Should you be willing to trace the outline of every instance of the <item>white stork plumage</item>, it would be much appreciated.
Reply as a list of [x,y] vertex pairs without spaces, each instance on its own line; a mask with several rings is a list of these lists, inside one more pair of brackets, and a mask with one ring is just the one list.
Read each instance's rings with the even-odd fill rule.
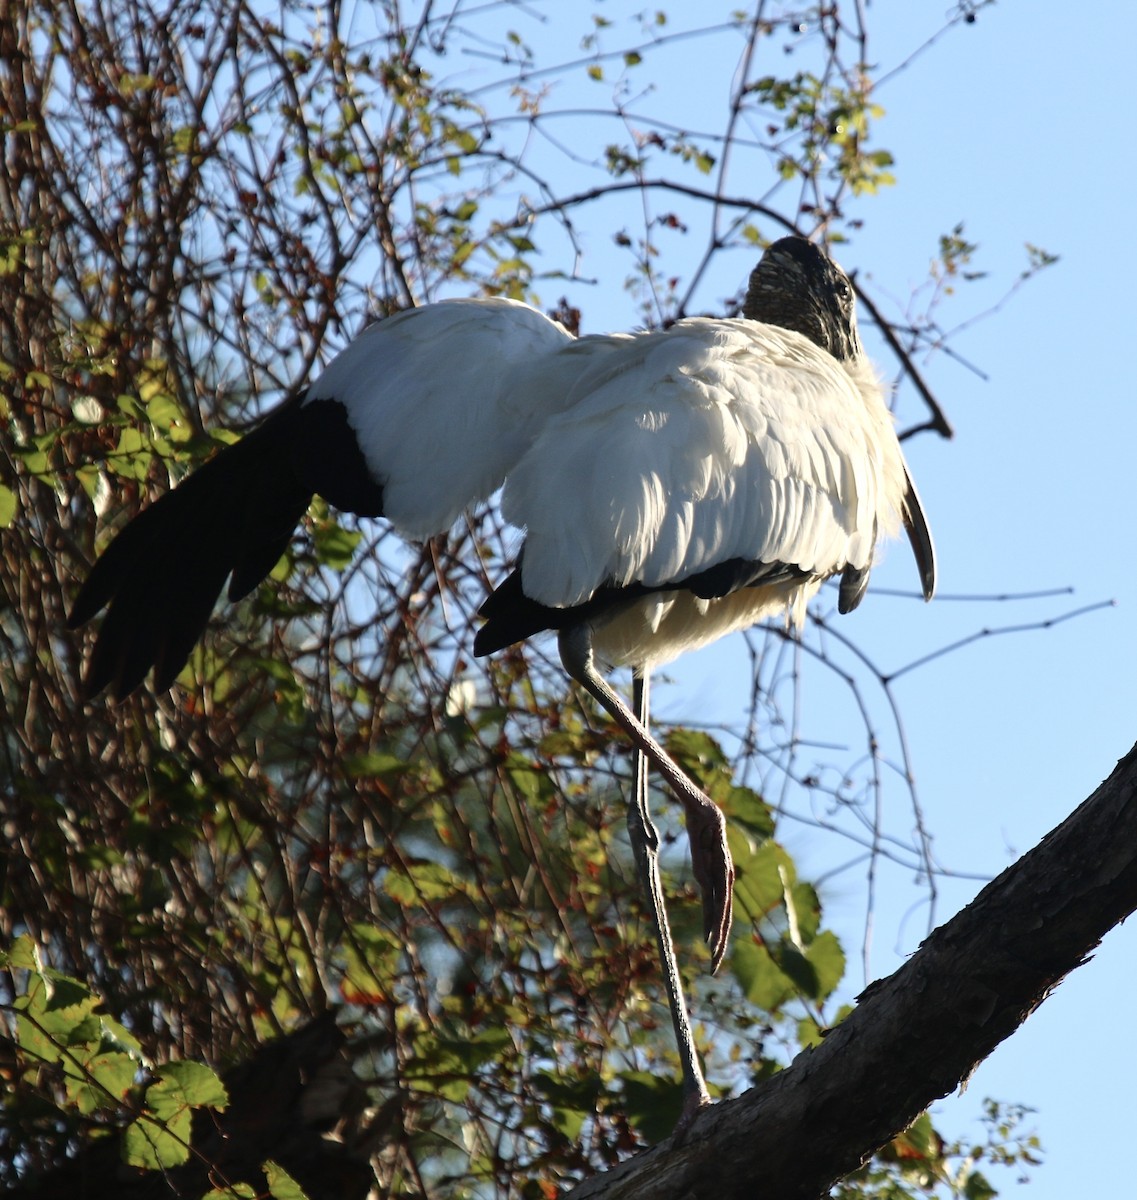
[[[107,608],[87,667],[85,688],[125,696],[153,669],[156,688],[170,687],[207,622],[227,578],[231,600],[247,595],[274,567],[315,492],[353,514],[385,517],[410,540],[445,532],[464,509],[489,498],[503,483],[502,512],[526,534],[517,566],[484,603],[474,653],[486,654],[548,629],[557,630],[564,667],[605,707],[664,775],[685,808],[713,967],[727,948],[733,875],[721,811],[674,765],[646,728],[646,691],[638,718],[600,675],[593,661],[632,666],[645,680],[649,668],[730,632],[783,612],[800,626],[807,603],[826,579],[839,575],[838,609],[849,612],[863,597],[878,541],[905,526],[915,552],[924,596],[930,599],[936,578],[932,542],[881,388],[859,344],[850,281],[821,250],[794,236],[772,244],[752,274],[741,319],[685,318],[664,331],[574,338],[533,308],[503,299],[449,300],[404,312],[370,326],[310,386],[136,517],[111,543],[83,584],[68,621],[74,628]],[[640,767],[629,824],[659,941],[683,1064],[687,1115],[708,1099],[691,1038],[661,896]]]

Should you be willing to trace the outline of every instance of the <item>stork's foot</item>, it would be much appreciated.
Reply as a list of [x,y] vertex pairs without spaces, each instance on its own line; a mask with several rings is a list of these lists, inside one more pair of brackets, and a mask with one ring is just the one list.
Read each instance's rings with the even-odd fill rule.
[[676,1124],[674,1132],[681,1133],[687,1130],[699,1113],[712,1104],[711,1098],[700,1075],[697,1090],[685,1088],[682,1108],[680,1116]]
[[[711,972],[716,972],[721,963],[728,944],[732,918],[732,891],[735,874],[727,839],[726,820],[721,810],[707,797],[703,795],[701,804],[688,796],[683,798],[691,850],[693,871],[702,895],[704,936],[711,953]],[[700,1103],[710,1103],[704,1092],[704,1099]]]

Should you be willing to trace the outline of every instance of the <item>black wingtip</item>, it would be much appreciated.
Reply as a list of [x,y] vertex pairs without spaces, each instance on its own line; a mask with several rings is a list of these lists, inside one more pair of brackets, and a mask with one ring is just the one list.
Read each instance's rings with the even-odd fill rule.
[[920,498],[910,474],[905,467],[906,491],[903,503],[903,521],[916,561],[920,576],[923,598],[927,603],[934,597],[937,581],[937,564],[934,543],[923,509]]
[[483,657],[512,645],[546,629],[557,627],[559,617],[564,610],[550,609],[527,597],[523,591],[521,569],[517,568],[488,596],[479,609],[479,614],[487,621],[476,633],[473,646],[474,657]]
[[842,573],[838,596],[838,611],[842,616],[855,610],[863,599],[867,589],[871,571],[871,565],[858,568],[848,565]]
[[139,513],[106,548],[79,591],[67,618],[68,628],[77,629],[106,609],[83,677],[82,692],[88,700],[108,689],[116,700],[124,699],[143,684],[152,669],[154,690],[167,690],[179,675],[207,624],[228,577],[235,595],[248,593],[268,574],[279,559],[311,499],[312,491],[298,476],[297,464],[307,432],[296,405],[286,405],[240,441],[223,449],[180,484]]

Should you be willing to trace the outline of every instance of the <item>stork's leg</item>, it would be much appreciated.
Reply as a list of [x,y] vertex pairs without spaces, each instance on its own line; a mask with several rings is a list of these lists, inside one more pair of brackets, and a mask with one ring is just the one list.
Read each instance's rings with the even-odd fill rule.
[[[680,977],[663,894],[659,870],[659,834],[651,818],[648,802],[648,757],[638,746],[635,753],[635,775],[634,796],[627,813],[627,826],[642,887],[656,934],[665,988],[669,1003],[683,1075],[683,1105],[679,1126],[685,1125],[710,1099],[700,1065]],[[650,677],[637,671],[634,676],[634,695],[637,719],[645,729],[649,727]]]
[[560,656],[567,671],[604,707],[663,776],[685,810],[694,874],[702,894],[705,938],[711,950],[713,972],[720,965],[728,943],[732,912],[733,865],[727,842],[725,818],[714,802],[692,783],[595,668],[590,627],[586,623],[561,630],[559,637]]

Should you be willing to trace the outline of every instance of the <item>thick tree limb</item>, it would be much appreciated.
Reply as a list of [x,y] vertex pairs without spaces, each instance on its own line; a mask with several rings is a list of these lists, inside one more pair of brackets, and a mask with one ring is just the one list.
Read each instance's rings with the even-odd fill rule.
[[969,907],[933,933],[903,968],[867,989],[854,1012],[816,1048],[800,1053],[788,1069],[740,1098],[706,1110],[686,1132],[570,1192],[571,1200],[700,1200],[751,1200],[816,1200],[934,1101],[952,1091],[1001,1041],[1012,1034],[1066,974],[1084,963],[1105,933],[1137,908],[1137,745],[1092,796],[1042,842],[986,887]]

